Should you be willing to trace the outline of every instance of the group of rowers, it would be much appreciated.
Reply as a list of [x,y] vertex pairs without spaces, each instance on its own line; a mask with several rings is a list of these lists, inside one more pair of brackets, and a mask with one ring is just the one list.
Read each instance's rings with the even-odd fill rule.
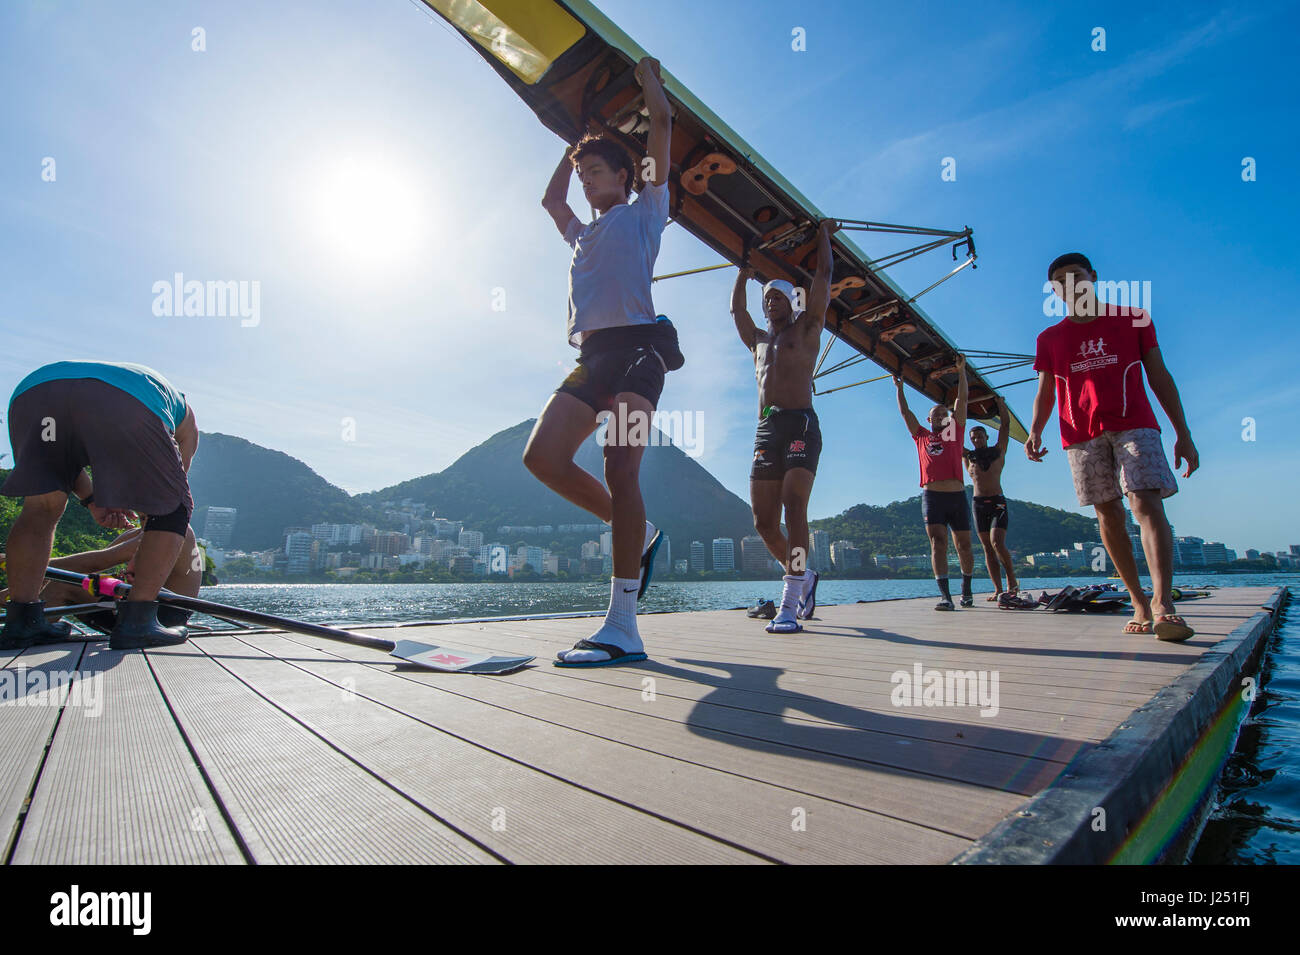
[[[555,666],[592,668],[646,660],[636,606],[649,584],[662,532],[646,518],[639,469],[667,374],[684,363],[674,326],[655,312],[650,284],[669,210],[671,112],[655,59],[643,58],[634,69],[649,115],[646,155],[637,160],[614,141],[592,133],[565,150],[541,202],[570,248],[567,338],[580,351],[576,366],[548,399],[524,451],[524,464],[544,485],[612,526],[613,572],[607,616],[593,633],[557,655]],[[159,618],[159,588],[197,592],[188,472],[199,439],[192,408],[164,376],[144,366],[109,362],[59,362],[39,369],[19,384],[10,403],[9,428],[16,465],[0,493],[25,499],[6,546],[10,588],[0,649],[68,639],[68,624],[48,621],[40,595],[56,524],[73,493],[101,525],[127,531],[111,549],[80,560],[74,570],[130,553],[133,586],[109,629],[110,648],[121,649],[183,643],[186,631]],[[1036,463],[1047,454],[1041,436],[1058,399],[1062,439],[1081,506],[1095,506],[1104,546],[1129,592],[1135,614],[1123,631],[1177,642],[1193,635],[1172,601],[1172,534],[1162,502],[1177,490],[1142,377],[1150,384],[1175,429],[1174,466],[1187,461],[1186,478],[1199,464],[1175,384],[1163,363],[1149,314],[1096,301],[1096,274],[1085,255],[1069,252],[1050,263],[1046,275],[1066,305],[1067,317],[1038,335],[1035,369],[1040,375],[1025,455]],[[830,298],[833,219],[818,223],[816,273],[807,291],[779,278],[763,285],[761,329],[748,313],[745,291],[755,272],[741,267],[731,297],[731,317],[754,362],[760,409],[749,485],[755,528],[785,572],[780,608],[767,630],[796,634],[815,609],[816,574],[809,566],[807,511],[823,441],[812,401],[812,377]],[[964,449],[968,391],[964,357],[958,356],[956,400],[930,409],[925,428],[907,407],[902,377],[896,377],[899,409],[919,452],[923,512],[942,609],[952,611],[946,543],[951,531],[962,571],[961,606],[973,606],[970,514],[961,467],[967,467],[974,483],[975,520],[996,594],[1019,589],[1006,541],[1007,509],[1000,482],[1009,438],[1009,412],[998,398],[1001,423],[995,445],[981,426],[970,429],[971,450]],[[573,461],[580,446],[606,421],[603,482]],[[1125,525],[1125,497],[1139,525],[1152,581],[1152,595],[1144,593]],[[581,221],[566,200],[575,171],[593,216]]]

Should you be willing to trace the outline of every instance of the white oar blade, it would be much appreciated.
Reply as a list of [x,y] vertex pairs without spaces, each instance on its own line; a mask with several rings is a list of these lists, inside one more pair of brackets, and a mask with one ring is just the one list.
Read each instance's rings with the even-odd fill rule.
[[391,654],[414,664],[443,672],[458,672],[504,674],[520,669],[534,660],[534,656],[506,656],[439,646],[408,640],[397,641]]

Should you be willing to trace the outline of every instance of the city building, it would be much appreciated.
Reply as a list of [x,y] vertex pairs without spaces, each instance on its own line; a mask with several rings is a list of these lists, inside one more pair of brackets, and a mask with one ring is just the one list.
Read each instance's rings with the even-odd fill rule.
[[380,554],[394,556],[407,552],[410,548],[410,538],[404,533],[389,531],[375,532],[371,548],[372,552]]
[[706,569],[704,544],[699,541],[692,541],[690,547],[689,568],[690,572],[698,572]]
[[712,542],[713,570],[718,571],[733,571],[735,567],[735,549],[734,540],[730,538],[715,538]]
[[312,568],[313,548],[314,540],[310,532],[298,528],[285,535],[284,551],[287,561],[284,573],[290,574],[308,574]]
[[458,536],[458,540],[459,546],[467,548],[471,552],[476,551],[483,543],[483,533],[478,531],[461,530]]
[[771,568],[771,559],[761,536],[755,535],[745,536],[741,541],[742,569],[748,574],[768,575]]
[[861,551],[848,540],[839,540],[831,544],[830,551],[832,564],[837,571],[846,571],[860,569],[861,565]]
[[227,507],[216,507],[210,506],[205,517],[204,528],[202,537],[218,548],[228,547],[231,541],[237,516],[237,508]]
[[1202,547],[1203,558],[1205,565],[1218,565],[1225,564],[1229,562],[1227,546],[1220,542],[1205,541]]
[[1174,538],[1174,567],[1203,567],[1207,563],[1204,551],[1204,540],[1198,537],[1183,536]]
[[811,530],[810,535],[810,546],[809,565],[814,571],[821,572],[829,570],[831,566],[830,544],[828,532],[824,530]]

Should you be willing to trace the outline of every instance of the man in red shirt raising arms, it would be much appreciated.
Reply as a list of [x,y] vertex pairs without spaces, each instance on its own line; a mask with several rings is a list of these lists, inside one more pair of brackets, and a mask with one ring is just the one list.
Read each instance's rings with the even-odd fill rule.
[[952,413],[943,405],[934,405],[928,416],[930,429],[922,428],[908,407],[901,377],[895,376],[899,409],[918,450],[922,496],[922,515],[930,542],[932,565],[941,596],[935,610],[950,611],[954,609],[949,588],[947,550],[947,536],[950,527],[957,550],[962,576],[961,607],[973,607],[971,584],[974,565],[970,534],[970,506],[966,496],[963,469],[963,438],[966,420],[968,388],[965,357],[958,355],[956,364],[959,380],[957,396]]
[[[1038,335],[1035,368],[1040,376],[1026,452],[1030,461],[1040,461],[1047,452],[1042,445],[1042,432],[1058,399],[1060,430],[1080,504],[1095,506],[1104,546],[1130,594],[1135,612],[1124,633],[1153,634],[1162,641],[1183,641],[1194,632],[1174,610],[1172,595],[1173,540],[1162,499],[1177,493],[1177,484],[1162,447],[1159,425],[1147,397],[1142,369],[1175,430],[1174,467],[1186,460],[1185,478],[1199,467],[1199,457],[1186,423],[1178,390],[1161,357],[1152,320],[1144,310],[1097,302],[1095,291],[1096,274],[1087,258],[1079,252],[1059,256],[1048,268],[1048,280],[1067,307],[1067,317]],[[1152,581],[1152,599],[1143,593],[1131,544],[1126,533],[1122,497],[1126,496],[1139,527]]]

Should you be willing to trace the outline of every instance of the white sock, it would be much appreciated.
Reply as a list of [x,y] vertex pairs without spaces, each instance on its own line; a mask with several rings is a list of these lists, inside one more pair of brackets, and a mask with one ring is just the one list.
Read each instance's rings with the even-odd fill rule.
[[[617,646],[626,652],[643,652],[644,648],[636,622],[636,595],[640,582],[635,579],[612,578],[610,606],[604,622],[597,631],[585,639],[590,642]],[[560,652],[560,661],[570,663],[601,662],[609,658],[609,654],[602,650],[570,649]]]
[[[623,631],[631,637],[634,637],[639,649],[639,633],[637,628],[636,615],[637,602],[636,598],[639,585],[639,579],[625,579],[612,577],[610,605],[606,617],[606,623]],[[626,641],[612,641],[627,649]]]
[[776,616],[772,622],[773,624],[795,622],[797,607],[802,589],[802,576],[785,575],[784,580],[784,585],[780,607]]

